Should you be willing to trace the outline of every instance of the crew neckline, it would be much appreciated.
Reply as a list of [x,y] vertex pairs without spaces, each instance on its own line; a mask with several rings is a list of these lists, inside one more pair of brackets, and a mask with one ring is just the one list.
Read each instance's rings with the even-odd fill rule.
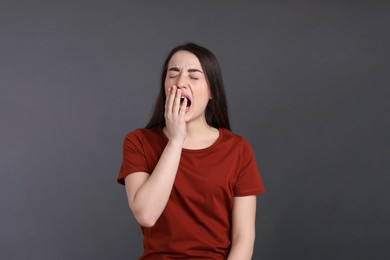
[[[189,153],[200,153],[205,152],[211,150],[213,150],[215,146],[217,146],[221,141],[223,137],[223,128],[217,128],[218,132],[219,130],[219,135],[215,142],[213,143],[209,146],[204,148],[198,149],[194,149],[182,148],[182,152]],[[166,142],[167,143],[169,139],[168,138],[165,134],[163,130],[163,128],[158,128],[161,136],[163,137]]]

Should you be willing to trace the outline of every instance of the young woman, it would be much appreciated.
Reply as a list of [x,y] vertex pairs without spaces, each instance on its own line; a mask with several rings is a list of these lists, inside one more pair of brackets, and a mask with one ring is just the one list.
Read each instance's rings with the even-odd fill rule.
[[240,260],[251,259],[255,237],[256,194],[263,193],[264,189],[250,144],[243,138],[230,131],[226,100],[220,68],[215,57],[207,48],[191,43],[175,47],[168,56],[164,64],[160,91],[152,117],[146,128],[134,130],[125,137],[123,148],[123,161],[117,181],[125,185],[130,209],[141,226],[144,237],[144,251],[140,259],[219,259]]

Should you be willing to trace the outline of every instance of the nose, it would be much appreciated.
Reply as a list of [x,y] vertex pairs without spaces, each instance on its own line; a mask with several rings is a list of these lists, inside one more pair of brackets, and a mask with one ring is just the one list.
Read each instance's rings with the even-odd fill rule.
[[185,77],[182,73],[178,78],[177,82],[176,83],[177,87],[180,88],[186,88],[187,86],[187,82]]

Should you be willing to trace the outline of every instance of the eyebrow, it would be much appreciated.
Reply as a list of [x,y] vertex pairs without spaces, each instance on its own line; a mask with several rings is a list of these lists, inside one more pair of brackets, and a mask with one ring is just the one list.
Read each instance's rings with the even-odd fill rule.
[[[197,69],[188,69],[188,72],[191,72],[189,73],[194,72],[199,72],[203,74],[203,72],[201,70]],[[176,67],[171,67],[173,68],[169,68],[168,71],[174,71],[179,72],[180,70]]]

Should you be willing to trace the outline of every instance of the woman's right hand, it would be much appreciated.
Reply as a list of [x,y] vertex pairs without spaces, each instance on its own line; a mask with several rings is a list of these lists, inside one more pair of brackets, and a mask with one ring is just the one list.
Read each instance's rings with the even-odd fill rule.
[[164,116],[165,116],[167,134],[170,141],[177,142],[183,145],[185,138],[186,134],[186,130],[185,113],[187,105],[187,97],[180,105],[181,91],[177,86],[173,86],[168,89],[167,97],[166,99]]

